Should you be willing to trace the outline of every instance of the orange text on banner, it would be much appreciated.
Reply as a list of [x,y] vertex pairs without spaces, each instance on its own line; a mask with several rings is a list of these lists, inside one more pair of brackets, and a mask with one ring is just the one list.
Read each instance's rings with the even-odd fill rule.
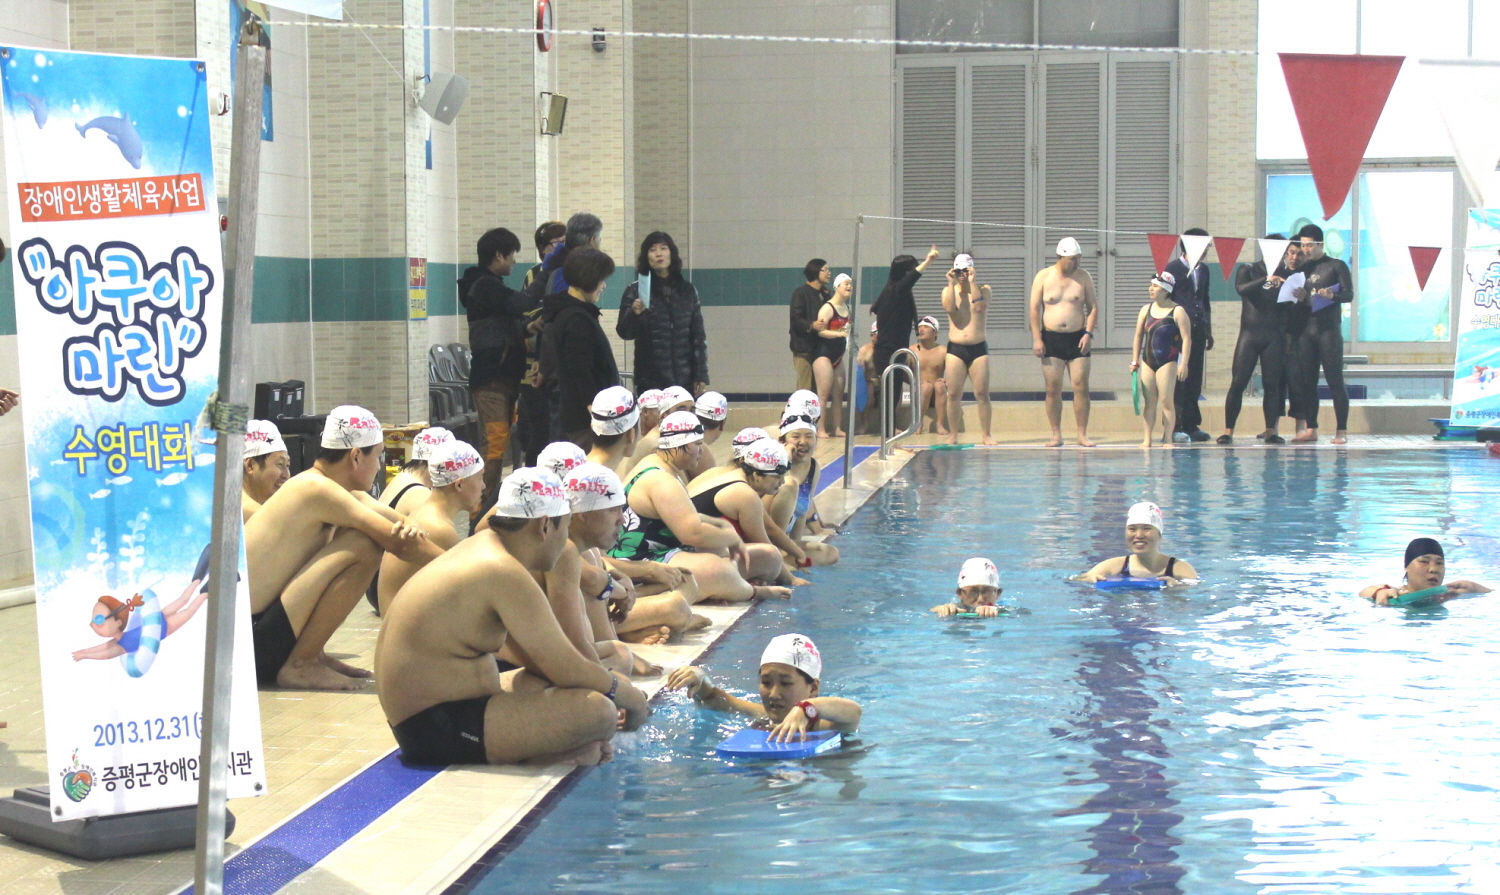
[[162,215],[184,212],[204,211],[206,207],[200,173],[139,178],[90,181],[17,184],[22,220],[26,222],[52,222]]

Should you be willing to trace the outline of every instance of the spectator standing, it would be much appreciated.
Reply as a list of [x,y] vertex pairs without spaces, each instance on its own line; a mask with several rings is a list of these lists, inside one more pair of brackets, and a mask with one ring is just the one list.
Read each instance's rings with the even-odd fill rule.
[[814,382],[813,364],[817,354],[820,328],[817,315],[822,304],[832,296],[827,287],[832,274],[824,259],[815,258],[808,261],[803,270],[805,284],[796,288],[791,295],[789,334],[797,390],[811,390]]
[[1342,333],[1343,305],[1353,301],[1354,293],[1351,274],[1346,262],[1324,254],[1324,232],[1317,224],[1307,224],[1299,231],[1301,272],[1305,274],[1305,284],[1294,292],[1299,305],[1305,305],[1310,313],[1305,326],[1292,342],[1293,395],[1301,394],[1299,405],[1306,418],[1306,428],[1291,439],[1295,443],[1317,442],[1319,411],[1318,385],[1320,369],[1330,391],[1336,419],[1336,433],[1332,443],[1338,445],[1346,444],[1349,410],[1349,399],[1343,375],[1344,340]]
[[688,389],[696,396],[704,393],[709,383],[705,328],[696,289],[682,275],[682,261],[678,248],[669,234],[657,230],[642,241],[635,272],[641,276],[650,275],[648,296],[639,295],[639,279],[628,285],[623,293],[615,332],[624,340],[635,342],[634,363],[634,385],[638,392],[678,385]]
[[562,246],[565,239],[566,225],[559,221],[549,221],[539,226],[533,234],[539,261],[526,273],[522,288],[526,301],[527,334],[526,343],[526,368],[522,375],[518,391],[515,438],[519,446],[525,466],[536,466],[540,452],[550,441],[550,413],[545,392],[539,388],[540,364],[539,359],[542,299],[545,292],[545,264],[548,257]]
[[[527,288],[528,293],[539,307],[544,307],[548,298],[565,294],[569,290],[561,272],[571,251],[581,248],[598,249],[602,238],[603,223],[598,217],[588,212],[579,212],[568,218],[560,245],[553,236],[548,242],[549,248],[535,277]],[[558,395],[552,383],[542,382],[535,404],[526,406],[520,420],[528,465],[534,464],[541,449],[562,436],[556,429]],[[540,314],[544,326],[548,315],[544,308]],[[538,377],[542,366],[539,340]]]
[[917,318],[913,288],[930,262],[941,254],[934,244],[920,263],[913,256],[905,254],[897,256],[892,261],[887,284],[871,308],[878,331],[875,343],[873,368],[878,378],[889,364],[891,356],[896,350],[907,347],[912,339],[916,328]]
[[553,394],[556,411],[556,426],[561,436],[586,451],[592,448],[592,431],[589,405],[595,395],[609,387],[619,385],[619,375],[610,343],[599,321],[601,312],[597,304],[608,278],[615,270],[614,261],[606,254],[592,247],[582,246],[570,250],[562,271],[567,287],[565,292],[549,295],[544,302],[543,318],[545,322],[541,348],[541,368],[543,387]]
[[484,437],[484,494],[488,498],[500,481],[521,379],[526,369],[526,297],[505,285],[504,278],[513,271],[520,242],[516,235],[503,227],[484,232],[477,244],[478,265],[469,267],[458,282],[458,292],[467,314],[472,355],[469,384]]
[[[1190,319],[1195,343],[1188,361],[1188,373],[1186,379],[1180,379],[1176,388],[1177,431],[1185,433],[1192,442],[1210,441],[1210,435],[1201,428],[1202,417],[1200,401],[1206,361],[1206,352],[1214,348],[1209,297],[1209,274],[1207,266],[1200,261],[1189,271],[1185,252],[1167,265],[1166,272],[1173,274],[1177,285],[1173,295],[1174,301],[1186,310]],[[1201,228],[1193,228],[1185,231],[1184,235],[1208,236],[1207,231]]]

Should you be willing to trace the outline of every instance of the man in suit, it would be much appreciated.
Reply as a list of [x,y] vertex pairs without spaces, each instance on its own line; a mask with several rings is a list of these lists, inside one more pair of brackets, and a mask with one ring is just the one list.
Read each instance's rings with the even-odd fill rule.
[[[1177,432],[1183,433],[1193,442],[1207,442],[1211,436],[1201,428],[1202,418],[1200,400],[1204,376],[1206,352],[1214,347],[1209,296],[1208,266],[1200,261],[1189,271],[1185,251],[1167,265],[1166,272],[1173,274],[1178,286],[1172,298],[1185,309],[1190,319],[1195,344],[1190,356],[1188,376],[1177,384],[1175,398],[1177,413]],[[1201,228],[1191,228],[1183,234],[1207,236],[1207,231]],[[1201,342],[1197,337],[1201,332],[1203,336]]]

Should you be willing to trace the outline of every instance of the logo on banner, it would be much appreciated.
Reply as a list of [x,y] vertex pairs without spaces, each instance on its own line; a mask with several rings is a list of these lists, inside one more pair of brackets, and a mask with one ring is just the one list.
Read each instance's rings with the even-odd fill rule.
[[60,772],[61,786],[63,791],[72,802],[82,802],[90,793],[94,787],[97,777],[93,768],[81,763],[75,750],[72,756],[71,764]]

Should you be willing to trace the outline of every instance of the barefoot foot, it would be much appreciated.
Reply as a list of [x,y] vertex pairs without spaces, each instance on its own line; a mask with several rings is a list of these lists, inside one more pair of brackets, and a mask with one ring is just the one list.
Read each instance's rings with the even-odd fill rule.
[[1332,439],[1331,443],[1335,445],[1343,445],[1347,444],[1347,433],[1342,431],[1336,433],[1335,437]]
[[1085,436],[1087,435],[1080,434],[1077,438],[1076,442],[1078,446],[1085,447],[1093,447],[1097,445],[1093,442]]
[[1054,436],[1052,440],[1048,441],[1044,446],[1049,447],[1061,447],[1063,443],[1061,436]]
[[775,599],[788,600],[792,597],[792,592],[789,588],[776,586],[754,586],[752,599],[762,600],[765,599]]
[[704,629],[710,627],[712,623],[711,619],[705,616],[698,614],[693,614],[689,623],[684,629],[684,633],[692,632]]
[[365,681],[349,677],[324,665],[321,661],[296,664],[289,660],[277,674],[277,685],[284,689],[335,691],[350,691],[363,689],[366,685]]
[[352,666],[329,655],[325,652],[321,657],[320,661],[324,666],[350,678],[363,679],[373,678],[373,671]]
[[1300,444],[1305,443],[1316,443],[1318,439],[1317,430],[1313,429],[1307,429],[1288,440],[1292,443]]

